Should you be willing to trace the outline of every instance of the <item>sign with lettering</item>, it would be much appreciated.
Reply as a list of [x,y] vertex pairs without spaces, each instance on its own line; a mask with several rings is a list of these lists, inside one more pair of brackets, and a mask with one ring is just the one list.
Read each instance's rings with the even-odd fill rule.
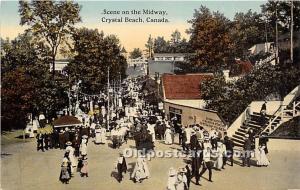
[[169,112],[172,112],[178,114],[182,114],[182,110],[180,109],[175,108],[173,107],[169,107]]
[[220,131],[225,131],[227,130],[225,124],[220,120],[213,119],[208,117],[207,117],[203,120],[199,121],[199,124],[203,126],[209,127],[210,128],[214,128]]

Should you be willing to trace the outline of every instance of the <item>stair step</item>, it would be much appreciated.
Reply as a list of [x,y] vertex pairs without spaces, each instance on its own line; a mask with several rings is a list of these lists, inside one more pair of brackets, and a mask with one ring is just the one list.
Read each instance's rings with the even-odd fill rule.
[[[260,118],[261,114],[257,112],[254,112],[250,115],[253,116],[259,116]],[[264,116],[268,118],[273,116],[266,114],[266,115]]]
[[237,147],[243,147],[244,144],[243,143],[235,142],[234,141],[234,146]]
[[239,139],[233,136],[232,139],[234,142],[238,142],[242,144],[244,144],[244,140]]
[[249,123],[248,126],[248,127],[261,128],[261,126],[256,124]]
[[236,131],[235,134],[242,136],[243,136],[247,133],[246,132]]
[[244,135],[242,135],[234,134],[233,137],[235,137],[237,139],[244,140]]
[[239,128],[238,131],[242,133],[246,133],[245,134],[247,133],[247,129],[241,128]]

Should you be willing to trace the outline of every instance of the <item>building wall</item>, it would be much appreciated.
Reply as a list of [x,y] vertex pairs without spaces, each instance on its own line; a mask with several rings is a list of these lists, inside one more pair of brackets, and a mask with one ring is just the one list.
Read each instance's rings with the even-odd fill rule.
[[267,142],[268,150],[271,151],[300,151],[300,139],[274,139],[270,138],[268,144]]
[[214,127],[218,128],[218,130],[225,132],[226,130],[226,126],[222,119],[219,117],[217,113],[212,111],[184,106],[165,102],[164,104],[165,112],[168,118],[170,115],[170,107],[173,108],[181,110],[181,122],[182,126],[184,126],[194,124],[199,124],[204,127],[204,129],[208,130],[209,131]]

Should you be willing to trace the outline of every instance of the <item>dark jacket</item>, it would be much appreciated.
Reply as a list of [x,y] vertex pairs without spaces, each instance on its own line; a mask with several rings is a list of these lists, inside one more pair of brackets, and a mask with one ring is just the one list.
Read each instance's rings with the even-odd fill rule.
[[250,152],[251,148],[251,142],[249,138],[248,137],[245,141],[243,146],[244,150],[249,150]]

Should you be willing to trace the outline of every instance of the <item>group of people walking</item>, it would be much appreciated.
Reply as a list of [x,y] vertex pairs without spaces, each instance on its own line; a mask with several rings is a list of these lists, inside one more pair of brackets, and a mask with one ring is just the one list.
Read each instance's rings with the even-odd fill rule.
[[68,184],[70,179],[74,176],[76,171],[79,172],[81,177],[88,177],[88,161],[87,152],[88,136],[83,134],[82,139],[80,146],[79,155],[77,156],[76,157],[75,150],[71,141],[67,141],[64,155],[61,166],[61,170],[59,180],[63,183]]
[[[179,144],[182,148],[182,152],[190,157],[186,165],[179,168],[177,170],[173,167],[169,169],[167,185],[167,190],[185,190],[189,189],[191,180],[195,177],[195,184],[200,186],[200,179],[207,171],[208,175],[208,181],[212,182],[213,173],[214,169],[220,171],[224,169],[228,161],[231,167],[233,166],[234,144],[231,138],[227,136],[226,132],[218,131],[215,127],[208,131],[198,124],[181,127],[178,123],[176,117],[168,119],[161,110],[147,104],[142,97],[135,94],[140,90],[140,86],[131,81],[126,88],[126,94],[122,97],[128,100],[122,99],[115,110],[105,109],[107,105],[105,101],[102,102],[100,112],[89,115],[85,113],[81,120],[84,125],[72,128],[62,128],[59,130],[54,130],[54,133],[48,136],[39,134],[37,137],[37,150],[42,150],[50,148],[58,148],[65,150],[61,166],[61,170],[59,179],[63,183],[67,184],[75,173],[79,172],[81,177],[89,177],[87,150],[88,141],[94,141],[95,145],[104,144],[108,144],[107,139],[111,138],[112,144],[112,148],[120,148],[130,137],[134,140],[137,149],[145,149],[153,151],[156,143],[163,143],[168,146],[175,144]],[[144,180],[150,178],[150,172],[146,158],[147,154],[137,158],[131,172],[130,177],[135,183],[140,183]],[[115,164],[115,169],[117,174],[116,178],[119,183],[123,180],[124,176],[128,169],[125,157],[121,153]],[[267,152],[266,143],[265,139],[260,142],[256,157],[258,166],[267,166],[269,162],[266,156]],[[245,140],[243,149],[245,153],[249,150],[253,152],[253,137],[250,132]],[[242,160],[244,165],[250,166],[251,155],[243,154]],[[174,141],[178,136],[178,143]]]

